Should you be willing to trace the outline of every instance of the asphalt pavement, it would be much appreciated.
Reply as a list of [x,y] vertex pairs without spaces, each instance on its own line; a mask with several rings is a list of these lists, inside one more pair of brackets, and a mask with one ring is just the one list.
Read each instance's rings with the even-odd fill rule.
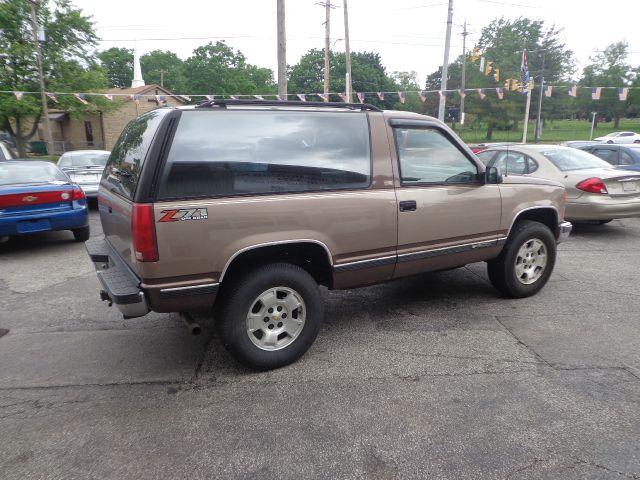
[[[556,269],[548,285],[535,297],[519,300],[500,298],[488,283],[484,263],[350,291],[324,291],[326,321],[312,349],[296,364],[266,374],[247,371],[230,358],[214,336],[210,318],[202,317],[203,335],[190,336],[175,314],[154,314],[128,321],[98,299],[98,281],[82,244],[74,243],[70,232],[43,234],[0,244],[0,479],[396,479],[640,479],[640,219],[628,219],[601,226],[577,225],[570,239],[560,246]],[[97,211],[91,211],[92,236],[101,235]]]

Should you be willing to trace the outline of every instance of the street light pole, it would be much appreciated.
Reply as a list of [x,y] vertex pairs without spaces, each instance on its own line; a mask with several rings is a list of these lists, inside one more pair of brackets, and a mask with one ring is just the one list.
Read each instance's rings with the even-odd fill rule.
[[537,143],[540,141],[541,135],[541,114],[542,100],[544,89],[544,77],[545,59],[546,51],[543,50],[542,55],[542,61],[541,78],[539,95],[538,102],[537,118],[535,127],[534,142]]
[[30,0],[31,8],[31,18],[33,33],[33,38],[36,55],[36,60],[39,78],[41,99],[44,119],[43,122],[47,144],[47,154],[54,155],[54,145],[50,126],[47,99],[45,91],[45,87],[40,46],[38,35],[38,30],[36,10],[36,4],[37,0]]
[[350,47],[349,38],[349,26],[348,19],[347,0],[343,0],[344,15],[345,41],[345,52],[346,74],[346,79],[345,85],[348,102],[352,102],[352,88],[351,65]]
[[467,23],[465,19],[463,30],[463,46],[462,67],[460,105],[460,137],[462,137],[464,126],[464,117],[465,99],[466,67],[466,36],[468,35],[467,28]]
[[325,14],[326,18],[325,23],[325,54],[324,77],[324,89],[325,101],[328,101],[328,96],[330,85],[330,22],[331,4],[331,0],[325,0],[325,7],[326,11]]
[[283,100],[287,100],[287,88],[286,65],[286,42],[285,19],[285,0],[277,0],[277,44],[278,80],[278,94]]

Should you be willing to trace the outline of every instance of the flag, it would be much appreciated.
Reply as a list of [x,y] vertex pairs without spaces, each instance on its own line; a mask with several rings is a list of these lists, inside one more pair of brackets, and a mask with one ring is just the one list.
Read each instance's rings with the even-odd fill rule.
[[104,97],[109,100],[112,101],[113,99],[113,95],[109,94],[103,94],[103,98]]
[[301,101],[304,102],[306,102],[306,95],[304,94],[297,94],[297,98]]
[[254,95],[252,96],[258,100],[263,101],[264,101],[264,100],[263,96],[259,95]]
[[421,103],[427,102],[426,101],[426,93],[422,91],[420,91],[418,92]]
[[512,79],[506,79],[504,82],[504,86],[505,90],[510,90],[511,88],[512,83]]
[[162,104],[166,104],[166,97],[163,95],[155,95],[155,100],[158,105]]
[[130,94],[130,98],[136,105],[140,105],[139,104],[140,95],[136,95],[132,94],[131,96]]
[[525,94],[529,87],[530,75],[529,76],[528,64],[526,54],[526,49],[523,49],[521,64],[521,75],[522,93]]
[[400,103],[404,104],[406,99],[406,93],[404,91],[400,91],[398,92],[399,98]]
[[55,103],[58,103],[56,96],[52,93],[47,92],[46,95],[47,97]]
[[235,95],[230,95],[230,98],[233,100],[239,100],[239,96]]
[[286,99],[285,96],[281,95],[276,95],[276,99],[279,101],[284,101]]
[[213,95],[205,95],[205,98],[209,101],[213,101],[215,98],[215,96]]
[[384,92],[377,92],[377,95],[380,101],[384,101]]
[[363,92],[357,92],[357,96],[360,103],[364,103],[365,97],[365,93]]
[[191,101],[191,97],[186,95],[181,95],[183,96],[176,96],[179,97],[183,98],[185,101],[189,102]]
[[485,58],[483,57],[481,57],[479,65],[479,71],[482,72],[484,71],[485,65]]
[[478,47],[474,47],[471,54],[471,59],[472,63],[476,63],[480,57],[480,52]]
[[346,93],[347,92],[342,92],[344,93],[340,93],[339,96],[342,100],[343,102],[348,103],[349,101],[348,97]]
[[85,96],[84,94],[74,93],[73,96],[83,104],[86,105],[90,103],[85,100]]
[[577,95],[577,87],[575,86],[573,86],[568,89],[568,95],[572,97],[576,97]]
[[495,81],[498,82],[499,82],[500,78],[500,69],[495,67],[493,76]]
[[545,86],[544,95],[547,97],[551,97],[552,95],[553,86],[549,85],[547,85]]
[[492,61],[487,61],[485,65],[484,74],[487,76],[489,76],[491,72],[493,63]]
[[21,100],[23,98],[24,92],[15,91],[13,92],[17,100]]
[[629,89],[625,87],[626,88],[618,88],[618,96],[620,101],[625,101],[627,100],[628,92]]
[[477,89],[477,92],[481,100],[483,100],[486,96],[484,89]]
[[464,98],[466,95],[465,91],[461,89],[460,90],[459,88],[458,93],[461,98]]
[[592,100],[599,100],[601,95],[601,87],[596,87],[592,88],[591,97],[592,95]]
[[496,88],[496,93],[498,98],[502,100],[504,95],[504,89],[502,88]]
[[320,93],[316,94],[325,102],[328,102],[329,100],[329,95],[327,94]]

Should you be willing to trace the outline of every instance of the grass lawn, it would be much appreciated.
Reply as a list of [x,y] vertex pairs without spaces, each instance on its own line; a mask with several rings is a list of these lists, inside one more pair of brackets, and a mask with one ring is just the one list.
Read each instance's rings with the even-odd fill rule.
[[[554,143],[569,140],[590,140],[591,121],[582,120],[557,120],[551,122],[547,122],[542,131],[541,142]],[[629,131],[640,132],[640,118],[634,119],[621,119],[620,129],[614,129],[614,122],[600,122],[593,132],[593,137],[599,137],[615,131]],[[462,136],[465,142],[472,143],[480,143],[486,141],[487,125],[465,127]],[[519,143],[522,139],[522,122],[520,122],[518,131],[506,131],[494,129],[492,142],[510,141]],[[527,142],[534,142],[535,120],[528,123]],[[456,124],[456,132],[460,134],[460,127]]]

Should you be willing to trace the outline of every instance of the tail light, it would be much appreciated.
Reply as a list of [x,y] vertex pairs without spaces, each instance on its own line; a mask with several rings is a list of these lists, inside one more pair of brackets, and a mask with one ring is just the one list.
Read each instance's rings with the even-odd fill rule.
[[9,207],[33,205],[54,203],[58,203],[62,201],[67,201],[86,198],[81,189],[78,189],[77,193],[75,189],[73,190],[68,190],[42,191],[29,193],[29,192],[14,194],[0,195],[0,207]]
[[71,194],[71,200],[82,200],[86,198],[86,197],[82,189],[78,187],[74,187],[74,188]]
[[608,190],[602,180],[602,179],[595,177],[584,180],[575,186],[580,190],[591,193],[602,194],[608,194]]
[[154,262],[159,260],[153,204],[133,204],[131,220],[132,239],[134,254],[137,261],[144,262]]

